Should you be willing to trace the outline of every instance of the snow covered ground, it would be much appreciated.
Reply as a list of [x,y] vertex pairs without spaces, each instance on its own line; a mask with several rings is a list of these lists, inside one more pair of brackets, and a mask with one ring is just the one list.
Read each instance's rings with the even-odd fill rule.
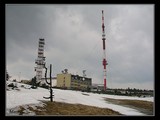
[[[146,115],[134,109],[126,107],[119,105],[112,104],[104,100],[104,98],[123,99],[137,100],[152,101],[153,103],[154,99],[153,97],[143,98],[136,97],[122,96],[110,95],[102,94],[90,93],[78,91],[67,90],[53,89],[55,97],[54,96],[54,101],[69,103],[78,104],[76,103],[81,104],[95,106],[103,108],[109,108],[115,111],[117,111],[125,115],[135,115],[133,116],[140,115]],[[30,87],[30,85],[23,84],[21,83],[17,83],[18,88],[13,90],[7,90],[6,93],[6,115],[9,115],[10,113],[10,109],[15,108],[21,105],[33,104],[37,105],[37,104],[41,105],[43,104],[39,101],[42,100],[48,101],[48,99],[44,99],[43,96],[48,97],[49,95],[49,90],[38,87],[37,89],[29,89]],[[33,113],[32,115],[34,115]]]

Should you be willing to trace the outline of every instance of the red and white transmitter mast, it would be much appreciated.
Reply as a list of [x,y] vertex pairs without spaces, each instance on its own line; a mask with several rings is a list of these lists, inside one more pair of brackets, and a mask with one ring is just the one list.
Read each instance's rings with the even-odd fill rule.
[[108,65],[106,58],[105,45],[105,39],[106,41],[105,34],[105,29],[104,22],[104,18],[103,9],[102,11],[102,34],[103,48],[103,59],[102,64],[104,68],[103,67],[103,71],[104,75],[103,74],[104,78],[104,92],[106,89],[106,65]]

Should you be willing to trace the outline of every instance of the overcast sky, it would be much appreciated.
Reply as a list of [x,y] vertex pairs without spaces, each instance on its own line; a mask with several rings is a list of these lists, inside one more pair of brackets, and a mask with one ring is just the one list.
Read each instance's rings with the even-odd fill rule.
[[134,5],[130,4],[126,5],[120,4],[111,4],[85,5],[49,4],[42,5],[44,4],[7,4],[6,7],[6,69],[12,77],[11,79],[30,79],[36,75],[34,70],[35,64],[35,59],[37,58],[38,44],[39,38],[45,38],[44,55],[46,59],[47,68],[51,63],[53,67],[53,76],[55,76],[67,67],[69,73],[82,75],[82,71],[86,70],[87,77],[92,77],[92,83],[96,83],[103,84],[103,71],[102,60],[103,56],[102,41],[102,10],[104,10],[104,16],[106,39],[106,55],[108,63],[107,68],[107,87],[112,88],[125,88],[154,89],[154,4],[136,4]]

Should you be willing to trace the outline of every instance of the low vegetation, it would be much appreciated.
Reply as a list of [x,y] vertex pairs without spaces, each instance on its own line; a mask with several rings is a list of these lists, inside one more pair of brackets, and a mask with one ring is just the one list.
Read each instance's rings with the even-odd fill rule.
[[125,106],[136,109],[142,113],[149,115],[153,115],[153,102],[138,100],[131,100],[121,99],[117,99],[105,98],[105,100],[114,104],[122,105]]
[[[45,105],[44,107],[37,107],[37,109],[33,109],[32,107],[29,107],[29,110],[34,112],[37,115],[48,115],[61,116],[65,115],[69,116],[68,115],[72,116],[79,115],[77,116],[92,115],[98,115],[96,116],[103,115],[122,115],[118,112],[114,111],[110,109],[104,108],[95,107],[86,105],[78,104],[73,104],[58,102],[45,102],[44,101]],[[22,114],[24,109],[23,110],[22,106],[19,114]]]

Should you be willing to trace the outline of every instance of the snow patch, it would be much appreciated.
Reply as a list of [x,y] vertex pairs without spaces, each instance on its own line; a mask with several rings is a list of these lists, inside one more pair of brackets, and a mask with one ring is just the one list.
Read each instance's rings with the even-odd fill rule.
[[[153,97],[145,98],[134,97],[124,96],[110,95],[104,94],[90,93],[78,91],[69,90],[53,89],[54,93],[55,96],[54,96],[53,100],[58,102],[62,102],[76,104],[81,104],[99,107],[104,108],[109,108],[120,113],[124,115],[145,115],[134,109],[126,107],[120,105],[116,105],[108,102],[103,99],[106,98],[120,99],[139,100],[149,101],[153,102],[154,101]],[[31,86],[29,85],[24,84],[20,83],[17,83],[18,90],[19,88],[20,90],[19,91],[15,90],[9,90],[11,91],[6,90],[6,115],[14,115],[18,114],[15,112],[19,110],[20,109],[16,106],[21,106],[30,104],[30,106],[34,109],[36,109],[36,105],[41,106],[45,105],[43,104],[42,104],[41,100],[46,101],[50,101],[47,99],[42,98],[45,96],[49,96],[49,94],[50,94],[48,89],[41,88],[39,87],[36,89],[30,89]],[[25,112],[26,115],[34,115],[34,113],[32,113],[27,109],[27,105],[25,108],[26,111]],[[11,113],[10,110],[13,110]]]

